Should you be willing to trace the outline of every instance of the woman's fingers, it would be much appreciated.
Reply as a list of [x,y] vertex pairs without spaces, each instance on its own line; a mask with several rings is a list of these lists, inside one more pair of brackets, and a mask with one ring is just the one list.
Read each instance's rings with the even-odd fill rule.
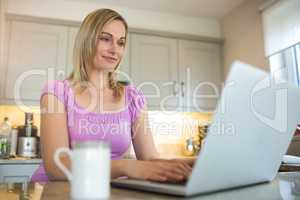
[[147,178],[146,179],[146,180],[151,181],[164,182],[168,181],[168,180],[167,176],[157,173],[155,173],[153,174]]
[[193,167],[196,161],[196,158],[185,158],[183,159],[172,159],[175,161],[182,162],[187,164],[191,167]]
[[161,171],[157,173],[161,175],[159,176],[165,177],[165,181],[163,182],[181,182],[185,180],[186,179],[184,175],[175,174],[169,171]]
[[179,163],[179,168],[185,171],[186,175],[189,176],[191,175],[192,171],[193,168],[188,164],[185,162],[179,162],[180,164]]
[[172,172],[167,172],[168,181],[173,182],[182,182],[188,179],[187,178],[185,175],[176,174],[170,173]]
[[191,173],[192,169],[187,163],[179,161],[172,160],[166,161],[168,160],[164,160],[162,161],[137,161],[132,167],[129,171],[130,171],[129,177],[139,179],[161,182],[182,182],[188,179]]
[[174,173],[177,173],[182,174],[182,173],[186,176],[188,177],[191,173],[192,169],[188,164],[179,160],[180,161],[176,160],[172,160],[168,163],[172,166],[170,166],[172,171],[174,171]]
[[187,163],[190,167],[193,167],[196,161],[196,158],[190,158],[186,159],[183,159],[183,161]]
[[191,168],[187,165],[182,164],[184,163],[178,163],[172,162],[170,163],[163,163],[157,164],[157,168],[156,168],[155,172],[160,174],[162,176],[166,176],[168,180],[166,181],[175,182],[181,182],[188,179],[189,176],[191,172]]

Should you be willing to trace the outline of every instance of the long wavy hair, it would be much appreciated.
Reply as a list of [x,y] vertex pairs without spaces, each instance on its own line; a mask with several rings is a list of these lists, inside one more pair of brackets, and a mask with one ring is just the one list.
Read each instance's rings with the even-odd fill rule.
[[[87,70],[92,66],[94,57],[96,54],[96,42],[98,34],[102,31],[104,26],[109,23],[115,20],[121,21],[124,25],[126,32],[126,39],[128,32],[128,26],[125,20],[120,14],[113,10],[109,9],[99,9],[92,12],[85,17],[76,36],[73,51],[73,70],[71,74],[68,79],[74,87],[78,82],[82,89],[86,89],[86,85],[81,83],[87,83],[89,79],[89,74],[88,76]],[[115,98],[119,101],[123,94],[124,89],[124,85],[120,83],[116,80],[116,74],[115,72],[118,67],[120,62],[116,66],[113,72],[108,72],[109,88],[113,90],[113,94]]]

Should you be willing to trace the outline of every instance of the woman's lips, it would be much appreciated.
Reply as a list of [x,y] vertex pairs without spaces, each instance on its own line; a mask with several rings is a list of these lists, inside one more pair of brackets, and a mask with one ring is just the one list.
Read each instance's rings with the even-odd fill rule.
[[105,56],[103,56],[104,59],[111,63],[113,63],[117,62],[118,59],[113,57]]

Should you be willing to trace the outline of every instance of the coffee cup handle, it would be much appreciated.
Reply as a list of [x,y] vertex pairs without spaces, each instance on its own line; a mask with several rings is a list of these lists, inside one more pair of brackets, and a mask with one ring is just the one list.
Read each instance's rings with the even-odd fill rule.
[[66,176],[69,181],[73,180],[72,179],[72,174],[67,168],[61,161],[60,159],[60,155],[63,153],[68,155],[70,158],[71,160],[72,156],[72,153],[69,148],[64,147],[60,147],[62,148],[59,148],[55,151],[54,156],[54,161],[57,166]]

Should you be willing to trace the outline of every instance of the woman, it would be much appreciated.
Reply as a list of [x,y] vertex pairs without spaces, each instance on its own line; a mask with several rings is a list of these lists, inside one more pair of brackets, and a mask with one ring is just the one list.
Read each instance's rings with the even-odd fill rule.
[[[111,147],[111,178],[123,176],[143,180],[176,182],[186,180],[191,172],[193,162],[186,160],[165,160],[159,159],[150,130],[147,125],[147,110],[143,94],[133,86],[123,86],[115,80],[115,72],[124,54],[128,29],[126,21],[115,11],[108,9],[99,9],[89,14],[84,20],[76,37],[73,54],[74,69],[70,77],[63,81],[50,82],[43,90],[41,98],[41,135],[43,163],[34,176],[32,180],[62,180],[66,179],[64,175],[56,166],[53,160],[53,156],[56,149],[62,147],[72,147],[77,141],[92,140],[103,140],[109,142]],[[130,160],[122,159],[122,155],[127,151],[131,141],[133,144],[137,160]],[[69,168],[70,162],[67,157],[61,157],[62,161]]]

